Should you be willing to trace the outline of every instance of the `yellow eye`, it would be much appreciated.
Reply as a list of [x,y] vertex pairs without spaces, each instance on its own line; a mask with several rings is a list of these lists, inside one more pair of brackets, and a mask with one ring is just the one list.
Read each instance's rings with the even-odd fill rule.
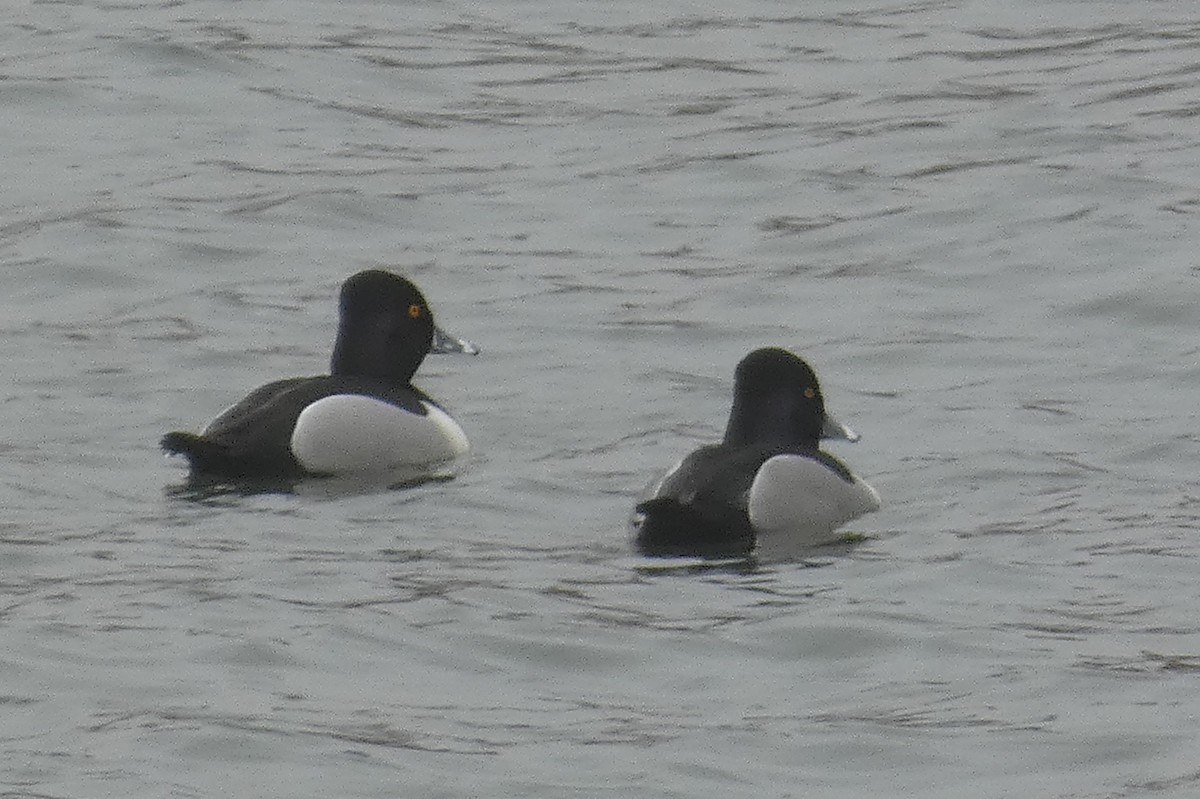
[[408,308],[408,316],[413,319],[419,318],[422,314],[422,308],[419,304],[413,303]]
[[811,387],[806,387],[803,392],[805,398],[809,399],[813,399],[816,395],[815,390]]

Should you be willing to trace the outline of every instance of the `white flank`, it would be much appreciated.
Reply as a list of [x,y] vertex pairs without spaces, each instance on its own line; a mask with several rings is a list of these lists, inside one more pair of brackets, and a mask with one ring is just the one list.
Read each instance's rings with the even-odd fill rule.
[[879,496],[873,488],[855,476],[849,483],[822,462],[798,455],[778,455],[767,460],[758,471],[749,493],[748,507],[750,520],[757,534],[760,548],[778,537],[792,546],[812,546],[836,540],[836,530],[846,523],[880,507]]
[[306,470],[323,474],[338,474],[440,464],[466,454],[469,445],[464,432],[450,416],[435,406],[422,402],[428,414],[423,416],[409,412],[387,402],[360,395],[333,395],[317,401],[305,408],[298,418],[291,440],[291,451]]

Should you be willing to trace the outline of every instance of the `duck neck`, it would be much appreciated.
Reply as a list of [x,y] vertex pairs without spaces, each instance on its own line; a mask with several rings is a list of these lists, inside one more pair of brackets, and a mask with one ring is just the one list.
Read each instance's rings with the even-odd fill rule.
[[425,354],[416,349],[412,354],[407,349],[391,346],[387,336],[376,335],[374,331],[365,331],[343,326],[338,332],[330,363],[330,373],[334,375],[367,377],[394,383],[408,384]]
[[823,418],[823,414],[806,423],[807,414],[797,414],[790,397],[782,394],[755,397],[751,402],[742,396],[735,398],[723,440],[726,446],[739,447],[752,445],[784,450],[817,449]]

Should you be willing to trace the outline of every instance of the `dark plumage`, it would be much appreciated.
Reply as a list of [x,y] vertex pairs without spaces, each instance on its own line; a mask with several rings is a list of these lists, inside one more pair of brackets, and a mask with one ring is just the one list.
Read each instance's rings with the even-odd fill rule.
[[328,375],[283,379],[263,385],[214,419],[200,434],[174,431],[163,436],[160,444],[166,452],[186,456],[193,472],[239,478],[287,478],[312,473],[293,451],[293,437],[301,412],[318,401],[335,396],[353,395],[374,398],[415,416],[428,417],[433,401],[410,382],[432,344],[438,352],[474,352],[472,346],[435,329],[431,311],[421,292],[409,280],[385,271],[367,270],[350,277],[342,286],[339,304],[339,326]]
[[[690,453],[651,490],[650,496],[636,506],[636,545],[645,555],[727,557],[748,554],[754,549],[762,532],[753,521],[756,514],[773,521],[781,515],[778,509],[778,475],[799,466],[802,479],[796,483],[797,505],[804,505],[806,491],[816,491],[812,505],[869,505],[875,491],[858,480],[843,463],[818,448],[821,437],[857,440],[856,435],[826,414],[823,397],[815,372],[802,359],[780,348],[763,348],[750,353],[736,366],[733,404],[723,440]],[[806,517],[804,507],[782,509],[797,525],[827,535],[823,528],[842,523],[821,508]],[[773,479],[764,486],[773,506],[762,509],[753,506],[763,467],[772,460]]]

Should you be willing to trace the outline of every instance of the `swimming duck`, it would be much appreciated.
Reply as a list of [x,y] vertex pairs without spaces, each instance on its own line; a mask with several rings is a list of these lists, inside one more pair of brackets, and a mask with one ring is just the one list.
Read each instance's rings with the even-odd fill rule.
[[781,348],[762,348],[749,353],[736,367],[733,404],[722,443],[701,447],[684,458],[650,488],[645,499],[637,505],[634,520],[637,547],[644,555],[727,557],[746,555],[765,544],[785,542],[791,547],[818,545],[836,539],[835,531],[849,521],[879,508],[879,494],[840,461],[818,447],[821,437],[857,441],[858,435],[826,413],[817,375],[803,359]]
[[187,432],[169,432],[159,442],[166,453],[185,455],[193,473],[239,478],[289,478],[444,465],[467,452],[469,443],[460,425],[430,397],[410,383],[427,352],[476,352],[472,344],[451,336],[435,326],[429,305],[419,289],[408,279],[382,270],[365,270],[350,277],[342,284],[339,302],[339,325],[328,375],[283,379],[261,386],[211,421],[199,435]]

